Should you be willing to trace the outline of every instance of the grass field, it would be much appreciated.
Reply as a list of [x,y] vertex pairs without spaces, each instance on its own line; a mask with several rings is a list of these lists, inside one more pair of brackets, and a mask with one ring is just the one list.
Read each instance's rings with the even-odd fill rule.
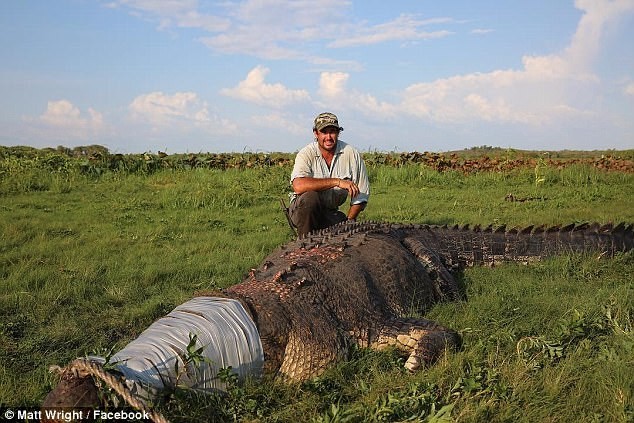
[[[54,364],[64,365],[76,357],[123,346],[156,319],[197,292],[236,284],[272,250],[292,236],[277,203],[288,191],[289,168],[159,170],[151,173],[106,172],[95,176],[72,171],[26,168],[17,161],[3,162],[0,173],[0,405],[37,406],[56,381],[47,368]],[[418,420],[423,421],[610,421],[634,421],[634,256],[631,252],[609,260],[588,256],[564,256],[526,267],[518,265],[468,269],[462,277],[468,301],[436,305],[426,316],[462,332],[465,347],[420,374],[407,375],[397,354],[355,351],[352,358],[316,380],[292,387],[266,379],[235,387],[224,397],[177,391],[160,409],[173,421],[353,422]],[[363,219],[441,224],[465,223],[522,225],[580,222],[634,222],[634,174],[603,171],[580,165],[559,170],[546,166],[499,173],[486,172],[467,175],[452,171],[440,173],[417,164],[399,167],[377,166],[370,169],[372,197]],[[506,201],[507,194],[526,201]]]

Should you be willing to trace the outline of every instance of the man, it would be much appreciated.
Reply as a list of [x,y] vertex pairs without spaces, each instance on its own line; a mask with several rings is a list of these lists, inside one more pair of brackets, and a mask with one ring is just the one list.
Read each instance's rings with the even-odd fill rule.
[[[313,130],[315,141],[301,149],[296,157],[291,179],[293,190],[289,212],[292,223],[297,227],[299,237],[304,236],[313,230],[320,229],[348,220],[355,220],[359,214],[366,206],[370,193],[368,177],[364,162],[359,152],[353,147],[338,139],[340,132],[344,130],[339,125],[337,116],[332,113],[321,113],[314,120]],[[350,206],[347,215],[337,209],[345,202],[350,195]]]

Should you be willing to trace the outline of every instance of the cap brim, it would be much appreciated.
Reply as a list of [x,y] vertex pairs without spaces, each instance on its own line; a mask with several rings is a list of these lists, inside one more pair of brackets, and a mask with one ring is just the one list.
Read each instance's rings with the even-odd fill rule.
[[329,125],[319,126],[315,128],[320,131],[326,128],[331,127],[336,128],[338,130],[342,130],[343,128],[339,126],[331,124],[327,124]]

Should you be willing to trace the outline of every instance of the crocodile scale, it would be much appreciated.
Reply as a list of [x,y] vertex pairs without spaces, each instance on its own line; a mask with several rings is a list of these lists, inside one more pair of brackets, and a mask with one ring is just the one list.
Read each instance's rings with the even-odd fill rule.
[[[634,249],[634,224],[574,224],[562,226],[524,228],[414,225],[370,222],[345,222],[283,245],[272,252],[258,268],[251,270],[241,283],[220,291],[200,293],[200,296],[223,297],[238,301],[256,325],[264,358],[263,370],[290,381],[301,381],[317,376],[336,361],[347,357],[352,345],[380,349],[392,346],[403,352],[407,369],[414,371],[433,362],[448,349],[457,349],[461,341],[456,331],[421,317],[430,306],[439,301],[461,299],[461,293],[454,277],[455,271],[468,266],[496,264],[507,261],[527,263],[556,255],[579,252],[608,257]],[[94,384],[83,383],[85,376],[72,376],[69,369],[58,385],[45,399],[44,406],[77,406],[90,403],[96,397]]]
[[448,348],[457,348],[461,341],[455,331],[423,318],[405,316],[421,316],[429,306],[442,299],[456,300],[461,296],[452,272],[457,269],[475,265],[493,265],[506,261],[527,263],[557,254],[591,251],[608,256],[634,247],[634,224],[606,225],[590,224],[512,229],[503,227],[408,225],[388,223],[363,222],[340,224],[288,243],[273,251],[257,269],[252,269],[243,282],[225,290],[220,294],[241,301],[256,323],[263,344],[265,371],[277,373],[287,380],[301,381],[318,375],[334,362],[347,356],[351,344],[378,349],[394,345],[407,356],[406,367],[413,371],[434,360]]

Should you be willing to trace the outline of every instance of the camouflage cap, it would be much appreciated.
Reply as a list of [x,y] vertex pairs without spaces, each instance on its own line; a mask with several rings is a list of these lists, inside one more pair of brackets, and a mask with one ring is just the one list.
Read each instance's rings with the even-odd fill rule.
[[339,126],[338,119],[336,115],[332,113],[326,112],[320,114],[315,118],[314,122],[313,129],[319,131],[327,127],[332,126],[336,127],[342,132],[343,128]]

